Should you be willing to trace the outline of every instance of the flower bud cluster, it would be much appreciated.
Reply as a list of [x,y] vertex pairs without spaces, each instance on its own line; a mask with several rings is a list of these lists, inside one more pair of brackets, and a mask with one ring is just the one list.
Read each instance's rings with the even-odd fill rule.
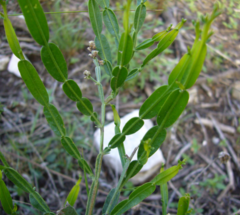
[[94,41],[89,41],[89,45],[88,49],[87,47],[88,51],[92,52],[88,55],[92,58],[96,58],[98,54],[98,51],[94,50],[96,49],[96,45],[95,45]]
[[86,70],[85,70],[83,74],[84,74],[84,79],[90,79],[91,75],[90,71]]

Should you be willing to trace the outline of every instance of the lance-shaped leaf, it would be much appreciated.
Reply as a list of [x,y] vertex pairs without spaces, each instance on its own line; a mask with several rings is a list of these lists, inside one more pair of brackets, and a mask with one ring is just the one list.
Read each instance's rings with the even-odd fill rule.
[[143,185],[139,187],[138,187],[130,194],[129,199],[127,199],[119,203],[113,210],[110,214],[113,215],[120,215],[132,208],[134,206],[138,204],[144,200],[145,198],[149,196],[155,191],[156,187],[156,186],[151,183],[147,183]]
[[71,206],[67,206],[66,208],[60,210],[60,214],[65,215],[78,215],[78,214],[75,209]]
[[156,185],[160,185],[159,186],[163,184],[168,182],[169,181],[174,177],[175,177],[181,168],[182,168],[180,164],[177,165],[172,167],[158,174],[151,182],[152,183]]
[[46,45],[49,39],[49,30],[45,14],[40,4],[39,0],[18,0],[19,5],[23,13],[28,29],[35,41],[41,45]]
[[[129,135],[135,133],[139,130],[140,130],[143,125],[144,125],[144,121],[138,117],[133,117],[135,118],[130,119],[125,125],[123,128],[123,131],[122,131],[125,135]],[[134,125],[134,126],[131,125],[135,124]]]
[[98,116],[96,112],[93,112],[93,113],[90,118],[91,121],[93,122],[97,122]]
[[[162,214],[165,215],[167,214],[168,198],[168,187],[167,183],[162,183],[164,184],[160,185],[161,198],[162,206]],[[162,167],[161,170],[162,173],[164,171],[164,167]]]
[[62,137],[61,140],[61,142],[65,150],[73,157],[77,159],[81,159],[81,156],[76,146],[71,138],[67,137]]
[[4,166],[9,167],[10,167],[8,163],[3,155],[1,151],[0,152],[0,159],[2,162]]
[[134,70],[130,71],[125,81],[125,82],[131,80],[136,77],[137,77],[139,73],[139,69],[132,69]]
[[47,45],[42,47],[41,52],[41,58],[43,63],[47,70],[53,78],[60,82],[64,82],[67,78],[68,80],[68,71],[67,64],[62,53],[58,47],[54,44],[52,43],[48,43]]
[[78,197],[78,196],[80,189],[81,177],[72,188],[68,195],[64,205],[65,206],[67,202],[72,206],[74,206],[75,203]]
[[[105,215],[106,213],[107,207],[108,209],[109,203],[110,203],[112,199],[116,188],[115,188],[111,189],[111,190],[107,196],[107,197],[104,204],[102,211],[102,214]],[[120,197],[120,193],[118,190],[117,193],[114,199],[114,201],[113,201],[111,206],[109,210],[111,212],[113,208],[117,205],[119,197]]]
[[96,1],[102,8],[106,8],[107,7],[108,9],[109,5],[109,0],[96,0]]
[[[98,53],[101,58],[102,59],[110,62],[111,63],[112,63],[111,50],[108,42],[106,37],[103,34],[99,34],[101,35],[95,37],[95,42],[97,49],[100,52]],[[108,69],[110,69],[109,67]]]
[[1,178],[0,176],[0,201],[2,205],[4,211],[8,214],[12,214],[13,204],[12,199],[10,193],[7,188],[4,182]]
[[160,126],[155,126],[151,128],[144,136],[139,147],[138,154],[138,159],[140,159],[145,150],[144,149],[144,141],[146,141],[150,139],[149,146],[150,144],[151,149],[148,157],[151,157],[159,148],[165,139],[166,137],[166,130],[161,128]]
[[78,163],[82,170],[87,171],[85,172],[91,175],[93,175],[92,169],[91,168],[88,164],[86,160],[83,158],[82,158],[78,160]]
[[119,42],[120,37],[119,39],[119,28],[118,21],[115,14],[114,13],[111,9],[106,8],[103,12],[103,20],[106,27],[110,34],[116,37]]
[[130,61],[132,57],[133,49],[133,41],[130,35],[126,33],[123,33],[120,40],[118,52],[118,65],[127,65]]
[[114,124],[118,127],[120,127],[120,121],[121,123],[119,115],[115,107],[115,105],[111,105],[111,107],[113,112],[114,120]]
[[189,93],[186,91],[181,92],[181,91],[177,89],[171,93],[161,108],[158,114],[157,118],[157,122],[161,127],[166,128],[172,125],[178,118],[181,114],[185,108],[188,102],[189,97]]
[[112,66],[110,62],[106,60],[104,61],[104,65],[102,66],[101,67],[104,72],[111,77],[112,75]]
[[29,193],[33,192],[33,188],[32,187],[18,172],[13,169],[9,167],[5,168],[3,170],[4,173],[11,182],[12,180],[13,184],[14,184],[18,187],[24,191]]
[[127,77],[128,73],[127,69],[125,67],[119,68],[119,66],[118,66],[114,68],[112,73],[114,77],[111,80],[111,87],[113,91],[114,91],[121,86],[122,86]]
[[10,47],[15,56],[19,58],[20,59],[21,59],[21,55],[20,54],[22,51],[18,40],[16,35],[15,30],[14,30],[12,25],[11,22],[8,17],[5,17],[3,21],[7,40]]
[[135,160],[131,162],[128,168],[125,179],[123,182],[124,185],[127,181],[129,179],[133,177],[142,169],[143,165],[141,163],[140,164],[138,160]]
[[135,13],[134,20],[134,27],[137,33],[139,31],[143,24],[146,16],[146,6],[144,4],[140,4],[137,8]]
[[166,94],[168,87],[167,85],[164,85],[155,90],[149,98],[145,101],[141,107],[139,112],[139,116],[143,119],[150,119],[157,115],[160,109],[167,97],[167,94]]
[[65,136],[66,133],[64,123],[61,116],[58,111],[56,107],[54,105],[50,104],[49,104],[44,107],[44,114],[49,125],[55,134],[56,136],[60,137]]
[[177,215],[186,215],[189,207],[190,200],[190,196],[188,193],[186,194],[179,199],[178,206]]
[[48,206],[41,196],[36,191],[32,191],[34,192],[30,193],[29,198],[31,205],[37,209],[43,212],[50,212],[50,210]]
[[67,80],[63,85],[63,90],[65,93],[71,100],[76,101],[80,101],[82,97],[82,93],[78,85],[75,81],[71,80]]
[[148,39],[145,40],[137,46],[136,46],[135,50],[137,51],[145,49],[153,45],[154,44],[154,40],[153,42],[152,38]]
[[88,5],[88,10],[91,23],[93,30],[96,36],[100,36],[100,35],[102,31],[102,18],[100,10],[98,5],[95,0],[89,0]]
[[126,135],[120,134],[116,134],[111,140],[108,145],[111,149],[118,147],[118,145],[124,142],[126,137],[124,136]]
[[45,87],[38,74],[36,70],[30,62],[26,60],[21,60],[18,64],[18,66],[21,76],[27,87],[33,96],[40,104],[44,106],[48,104],[49,100],[48,94]]
[[90,101],[86,98],[82,97],[82,99],[78,102],[77,103],[77,107],[81,113],[85,114],[83,115],[91,116],[93,113],[93,107]]

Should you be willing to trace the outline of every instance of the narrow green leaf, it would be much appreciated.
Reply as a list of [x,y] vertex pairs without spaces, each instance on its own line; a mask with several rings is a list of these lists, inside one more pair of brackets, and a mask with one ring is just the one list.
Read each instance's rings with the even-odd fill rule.
[[10,167],[8,163],[3,155],[1,151],[0,152],[0,159],[5,167]]
[[187,213],[190,201],[190,196],[188,193],[186,194],[179,199],[178,206],[177,215],[186,215]]
[[81,169],[87,171],[85,172],[91,175],[93,175],[92,169],[90,167],[87,162],[84,158],[82,158],[78,160],[78,163]]
[[93,114],[93,107],[90,101],[86,98],[82,97],[82,99],[78,102],[77,103],[77,107],[81,113],[85,115],[90,116]]
[[18,66],[21,76],[23,80],[27,86],[29,90],[34,97],[40,104],[44,106],[47,104],[48,104],[49,100],[48,94],[45,87],[38,74],[36,70],[32,64],[29,61],[25,60],[21,60],[18,64]]
[[74,205],[77,199],[79,194],[80,188],[81,179],[80,178],[72,188],[67,197],[65,204],[66,205],[67,201],[71,206],[75,206]]
[[112,75],[112,66],[110,62],[106,60],[105,61],[103,66],[101,66],[101,67],[105,73],[111,77]]
[[114,13],[111,9],[107,8],[103,11],[103,20],[106,27],[110,34],[114,36],[119,40],[119,28],[118,21],[115,14]]
[[166,130],[164,129],[160,129],[160,126],[154,126],[145,134],[139,147],[138,154],[138,159],[140,159],[145,150],[144,151],[143,142],[149,140],[151,140],[149,144],[150,144],[151,150],[148,157],[150,157],[159,149],[161,145],[164,141],[166,137]]
[[102,18],[101,13],[99,7],[96,2],[95,0],[89,0],[88,5],[88,10],[91,24],[94,32],[96,36],[99,36],[101,34],[102,30]]
[[31,205],[37,209],[43,212],[50,212],[50,210],[48,206],[41,196],[36,191],[32,191],[34,192],[30,193],[29,198]]
[[19,5],[22,11],[25,18],[26,23],[29,30],[32,36],[36,42],[43,46],[44,45],[46,45],[49,39],[49,30],[47,22],[46,17],[42,8],[40,4],[39,0],[18,0]]
[[93,122],[97,122],[97,120],[98,116],[96,112],[93,112],[93,113],[90,118],[91,121]]
[[160,185],[159,186],[163,184],[168,182],[169,181],[174,177],[175,177],[181,168],[181,165],[177,165],[175,166],[174,166],[158,174],[151,182],[152,183],[156,185]]
[[4,211],[8,214],[12,214],[13,204],[12,199],[10,193],[7,188],[3,180],[0,177],[0,201],[2,205]]
[[144,200],[145,198],[149,196],[155,191],[156,187],[155,185],[152,185],[152,183],[147,183],[143,185],[139,187],[138,187],[130,194],[129,199],[123,201],[118,204],[113,210],[110,214],[113,215],[120,215],[132,208],[134,206],[138,204]]
[[172,125],[178,118],[181,114],[185,108],[188,102],[189,97],[189,93],[186,91],[181,92],[181,91],[177,89],[171,93],[165,102],[162,106],[158,114],[157,119],[157,123],[163,127],[166,128]]
[[[130,164],[127,171],[126,176],[125,178],[129,179],[133,177],[142,169],[143,165],[138,162],[140,161],[136,160],[132,160]],[[126,183],[126,181],[123,182]]]
[[137,51],[145,49],[153,45],[154,43],[154,41],[150,38],[151,39],[147,39],[145,40],[137,46],[136,46],[135,50]]
[[29,193],[33,192],[33,188],[32,187],[18,172],[13,169],[9,167],[6,168],[5,167],[3,171],[4,173],[11,182],[12,180],[13,184],[14,184],[18,187],[24,191]]
[[75,209],[71,206],[69,206],[65,208],[60,210],[61,211],[60,214],[63,215],[78,215],[78,214]]
[[16,35],[15,30],[14,30],[12,25],[11,22],[8,17],[5,17],[3,21],[7,40],[10,47],[15,56],[19,58],[20,60],[21,58],[20,52],[21,54],[22,52],[22,51],[18,40]]
[[[108,209],[109,204],[111,201],[113,197],[114,191],[115,193],[116,188],[115,188],[111,189],[111,190],[107,196],[107,197],[104,204],[102,211],[102,214],[105,215],[106,213],[107,207]],[[109,212],[111,212],[116,205],[117,205],[119,197],[120,197],[120,192],[118,191],[116,196],[113,202],[112,203],[111,207],[110,208]]]
[[61,142],[65,150],[73,157],[77,159],[81,159],[81,156],[76,146],[71,138],[67,137],[62,137],[61,140]]
[[[161,198],[162,206],[162,213],[163,215],[167,215],[168,198],[168,187],[167,183],[162,183],[164,184],[160,185]],[[164,171],[164,167],[162,167],[161,170],[162,173]]]
[[[139,130],[140,130],[143,125],[144,125],[144,121],[138,117],[133,117],[135,118],[130,119],[125,125],[123,128],[123,131],[122,131],[125,135],[129,135],[135,133]],[[131,125],[134,124],[134,126]]]
[[125,82],[133,79],[138,76],[139,72],[139,70],[137,69],[132,69],[134,70],[130,71],[125,81]]
[[118,145],[124,142],[126,137],[124,136],[126,135],[120,134],[116,134],[111,140],[108,145],[111,149],[118,147]]
[[71,80],[67,80],[63,85],[63,90],[65,93],[71,100],[76,101],[80,101],[82,97],[82,93],[78,85],[75,81]]
[[144,4],[140,4],[137,8],[135,13],[134,20],[134,27],[137,32],[139,31],[143,24],[146,16],[146,6]]
[[56,136],[60,137],[65,136],[66,133],[64,123],[61,116],[55,106],[51,104],[49,104],[45,106],[43,111],[47,121],[51,129],[52,129]]
[[139,112],[139,116],[143,119],[150,119],[157,115],[160,109],[167,97],[166,90],[167,92],[168,86],[166,85],[164,85],[155,90],[150,97],[146,100],[145,101],[141,107]]
[[111,87],[113,91],[114,91],[121,86],[122,86],[127,77],[128,73],[127,69],[124,67],[123,66],[120,70],[119,66],[118,66],[114,68],[112,72],[113,76],[114,76],[111,80]]
[[[109,61],[111,63],[112,63],[111,50],[108,42],[106,37],[102,34],[99,35],[101,36],[96,36],[95,38],[95,42],[97,49],[100,52],[98,53],[101,58],[101,59]],[[108,69],[110,69],[109,67]]]
[[115,107],[115,105],[111,105],[112,110],[113,112],[114,120],[114,124],[118,127],[120,127],[120,118],[118,113]]
[[41,58],[43,63],[47,70],[53,78],[60,82],[64,82],[67,78],[68,80],[68,71],[67,64],[62,53],[58,47],[54,44],[52,43],[48,43],[47,45],[42,47],[41,52]]
[[96,2],[103,8],[107,8],[105,7],[109,8],[109,0],[96,0]]
[[123,33],[120,40],[118,52],[118,65],[127,65],[130,61],[132,57],[133,49],[133,41],[130,35],[125,33]]

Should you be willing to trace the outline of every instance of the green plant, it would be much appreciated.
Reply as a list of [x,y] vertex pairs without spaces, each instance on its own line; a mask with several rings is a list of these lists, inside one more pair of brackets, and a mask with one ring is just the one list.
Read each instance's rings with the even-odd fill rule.
[[[187,105],[189,96],[187,89],[193,86],[201,71],[207,51],[206,42],[214,32],[209,32],[212,21],[220,14],[216,5],[211,16],[203,17],[204,26],[201,31],[199,22],[194,22],[196,33],[196,38],[193,45],[182,58],[169,76],[168,84],[160,87],[144,102],[139,111],[139,117],[134,117],[127,122],[122,131],[120,129],[120,118],[114,106],[109,103],[118,95],[120,87],[126,82],[137,76],[143,69],[148,67],[149,62],[169,47],[177,36],[180,29],[187,20],[183,19],[173,30],[170,25],[166,30],[159,33],[137,45],[138,34],[144,21],[146,14],[145,0],[137,0],[137,5],[132,26],[129,21],[131,0],[127,0],[124,6],[123,25],[124,32],[120,35],[118,21],[113,11],[109,7],[109,0],[89,0],[88,5],[90,21],[95,35],[95,42],[90,41],[89,46],[95,67],[96,81],[88,70],[84,72],[86,78],[94,81],[97,86],[101,103],[101,121],[88,98],[83,97],[80,87],[73,80],[69,80],[66,62],[58,46],[49,42],[49,31],[46,17],[38,0],[17,0],[23,13],[29,30],[34,40],[42,46],[41,55],[42,62],[52,77],[63,84],[63,90],[68,97],[75,102],[80,112],[91,119],[101,131],[100,138],[100,151],[96,159],[95,174],[78,150],[71,137],[67,136],[64,123],[56,107],[49,103],[49,95],[35,68],[24,56],[13,28],[7,14],[7,1],[0,0],[4,13],[0,14],[4,20],[4,26],[9,45],[12,51],[20,60],[18,67],[24,81],[34,98],[44,107],[43,112],[50,126],[66,151],[77,160],[80,167],[83,171],[86,185],[88,198],[86,210],[87,215],[93,214],[98,188],[103,156],[114,148],[118,148],[123,169],[116,188],[111,189],[107,197],[101,213],[106,214],[122,214],[145,199],[155,191],[156,187],[160,186],[163,202],[163,214],[167,214],[168,194],[167,182],[173,178],[186,162],[181,160],[177,165],[165,170],[162,168],[160,173],[149,182],[135,188],[128,198],[118,203],[120,193],[128,180],[138,173],[147,161],[158,149],[166,137],[166,129],[172,125],[179,117]],[[7,214],[15,214],[17,209],[13,205],[11,196],[2,178],[2,172],[18,187],[29,194],[30,204],[46,215],[54,214],[40,195],[18,172],[9,166],[2,153],[0,153],[0,158],[3,164],[0,168],[1,172],[0,179],[0,200]],[[139,145],[137,156],[137,160],[132,160],[135,150],[130,158],[125,156],[124,142],[126,135],[130,135],[138,131],[144,124],[143,119],[150,119],[157,116],[157,124],[146,133]],[[106,105],[111,105],[114,116],[115,128],[115,135],[105,149],[103,143]],[[67,200],[70,205],[60,210],[62,214],[77,214],[73,206],[79,192],[81,178],[68,194]],[[115,39],[115,43],[118,48],[117,57],[117,66],[112,67],[112,54],[107,39],[102,33],[102,18],[108,31]],[[151,51],[137,68],[130,69],[130,62],[135,53],[154,45],[156,42],[158,47]],[[189,193],[179,199],[178,215],[189,213],[188,209],[190,200]],[[102,72],[109,75],[111,79],[110,84],[112,93],[105,99],[102,83]],[[91,187],[88,191],[88,183],[87,176],[92,179]],[[51,154],[47,159],[54,160]],[[99,6],[103,9],[102,15]],[[98,54],[102,60],[97,59]]]

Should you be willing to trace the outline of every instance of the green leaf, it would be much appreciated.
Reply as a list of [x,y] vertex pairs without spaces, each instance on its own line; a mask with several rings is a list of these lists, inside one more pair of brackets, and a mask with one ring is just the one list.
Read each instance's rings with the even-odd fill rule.
[[97,120],[98,116],[96,112],[93,112],[93,113],[90,118],[91,121],[93,122],[97,122]]
[[[167,215],[168,198],[168,187],[167,183],[163,183],[165,184],[160,185],[161,198],[162,206],[162,213],[163,215]],[[162,167],[161,170],[162,173],[164,171],[164,167]]]
[[105,73],[111,77],[112,75],[112,66],[110,62],[106,60],[105,61],[103,66],[101,66],[101,67]]
[[154,43],[154,41],[150,38],[151,39],[147,39],[145,40],[137,46],[136,46],[135,50],[137,51],[145,49],[153,45]]
[[36,42],[43,46],[44,45],[46,45],[49,39],[49,30],[47,22],[46,17],[42,8],[40,4],[39,0],[18,0],[19,5],[22,11],[28,28],[32,36]]
[[130,71],[125,81],[125,82],[133,79],[138,76],[139,72],[139,70],[137,69],[132,69],[134,70]]
[[3,21],[4,25],[5,32],[8,43],[11,49],[14,54],[14,55],[20,59],[21,59],[21,57],[20,53],[22,53],[22,51],[18,40],[14,29],[11,23],[11,22],[8,17],[5,17]]
[[137,8],[135,13],[134,20],[134,27],[137,32],[139,31],[143,24],[146,16],[146,6],[144,4],[140,4]]
[[80,188],[81,179],[80,178],[72,188],[67,197],[65,204],[66,205],[67,201],[71,206],[75,206],[74,205],[77,199],[79,194]]
[[29,90],[33,96],[40,104],[44,106],[48,104],[49,103],[49,99],[48,94],[45,87],[38,74],[36,70],[32,64],[29,61],[25,60],[21,60],[18,64],[18,66],[21,76],[23,80],[27,86]]
[[82,158],[78,160],[78,163],[81,169],[85,171],[87,171],[85,172],[91,175],[93,175],[92,169],[90,167],[87,162],[84,158]]
[[[102,34],[99,35],[101,36],[97,36],[95,37],[95,41],[96,47],[99,52],[100,53],[98,53],[101,58],[102,59],[106,61],[108,61],[112,63],[111,50],[108,42],[106,37]],[[108,69],[110,69],[109,67]]]
[[96,0],[96,1],[102,8],[106,8],[107,7],[108,9],[109,5],[109,0]]
[[52,129],[56,136],[60,137],[65,136],[66,133],[64,123],[61,116],[55,106],[51,104],[49,104],[44,107],[44,114],[49,125],[51,129]]
[[67,64],[62,53],[58,47],[54,44],[52,43],[48,43],[47,45],[42,47],[41,52],[41,58],[43,63],[47,70],[53,78],[60,82],[64,82],[67,78],[68,80],[68,71]]
[[41,196],[36,191],[32,191],[34,192],[30,193],[29,198],[31,205],[37,209],[43,212],[50,212],[50,210],[48,206]]
[[118,52],[118,65],[122,65],[120,66],[127,65],[129,63],[132,57],[133,49],[133,41],[130,35],[126,33],[123,33],[120,40]]
[[121,86],[122,86],[127,77],[128,73],[127,69],[124,67],[123,66],[120,70],[119,66],[117,66],[113,69],[112,73],[114,77],[111,80],[111,87],[113,91],[114,91]]
[[89,16],[91,22],[92,28],[96,36],[99,36],[101,34],[102,30],[102,18],[101,13],[99,7],[96,2],[95,0],[89,0],[88,4],[88,8]]
[[65,150],[73,157],[77,159],[81,159],[81,156],[76,146],[73,141],[70,137],[62,137],[61,140],[61,142]]
[[139,116],[143,119],[150,119],[157,115],[160,109],[167,97],[167,94],[166,94],[168,87],[167,85],[164,85],[155,90],[149,98],[145,101],[141,107],[139,112]]
[[126,137],[124,136],[126,135],[120,134],[116,134],[111,140],[108,145],[111,149],[118,147],[118,145],[124,142]]
[[[130,119],[125,125],[123,128],[123,131],[122,131],[125,135],[129,135],[135,133],[139,130],[140,130],[143,125],[144,125],[144,121],[138,117],[133,117],[135,118]],[[134,126],[131,125],[134,124]]]
[[165,102],[162,106],[158,114],[157,119],[157,123],[162,127],[166,128],[172,125],[178,118],[181,114],[185,108],[188,102],[189,97],[189,93],[186,91],[181,92],[179,89],[177,89],[170,94]]
[[119,28],[118,21],[115,14],[114,13],[111,9],[106,8],[103,12],[103,20],[106,27],[110,34],[114,36],[119,40]]
[[130,194],[129,199],[123,201],[118,204],[113,210],[110,214],[113,215],[120,215],[122,214],[133,207],[134,206],[138,204],[144,200],[145,198],[149,196],[155,191],[156,187],[155,185],[152,185],[152,183],[147,183],[143,185],[139,187],[138,187]]
[[75,81],[71,80],[67,80],[63,85],[63,90],[65,93],[71,100],[76,101],[80,101],[82,97],[82,93],[78,85]]
[[5,167],[10,167],[8,163],[3,155],[1,151],[0,152],[0,159]]
[[151,128],[144,136],[139,147],[138,154],[138,159],[140,159],[145,150],[144,151],[143,143],[144,145],[144,141],[151,140],[149,144],[150,144],[151,148],[151,150],[148,157],[150,157],[157,151],[164,141],[166,137],[166,131],[165,129],[161,129],[160,126],[155,126]]
[[115,105],[111,105],[110,103],[113,112],[114,120],[114,124],[118,127],[120,127],[120,118],[118,113],[115,107]]
[[78,215],[76,211],[72,206],[69,206],[65,208],[59,211],[61,211],[61,213],[59,214],[64,215]]
[[18,187],[24,191],[29,193],[33,192],[33,188],[32,187],[18,172],[13,169],[9,167],[6,168],[5,167],[3,171],[4,173],[11,182],[12,180],[13,184],[14,184]]
[[[111,190],[107,196],[107,197],[104,204],[102,211],[102,214],[105,215],[106,213],[107,207],[108,209],[109,204],[111,201],[113,197],[114,191],[115,193],[116,188],[115,188],[111,189]],[[118,191],[116,196],[115,197],[114,201],[113,201],[111,206],[109,212],[111,212],[113,208],[117,205],[119,197],[120,197],[120,192]]]
[[[129,166],[127,171],[126,176],[125,178],[129,179],[133,177],[142,169],[143,165],[139,163],[139,161],[137,160],[135,160],[131,162]],[[125,184],[126,182],[127,181],[122,182]]]
[[13,204],[12,199],[10,193],[7,188],[3,180],[1,178],[0,181],[0,201],[4,210],[7,214],[12,214]]
[[174,177],[176,176],[179,171],[180,168],[181,170],[181,165],[177,165],[175,166],[174,166],[158,174],[151,182],[152,183],[156,185],[160,185],[159,186],[163,184],[168,182],[169,181]]
[[77,103],[77,107],[81,113],[85,115],[90,116],[93,114],[93,107],[90,101],[86,98],[82,97],[82,99],[78,102]]
[[179,199],[178,206],[177,215],[186,215],[187,213],[190,201],[190,196],[188,193],[186,194]]

